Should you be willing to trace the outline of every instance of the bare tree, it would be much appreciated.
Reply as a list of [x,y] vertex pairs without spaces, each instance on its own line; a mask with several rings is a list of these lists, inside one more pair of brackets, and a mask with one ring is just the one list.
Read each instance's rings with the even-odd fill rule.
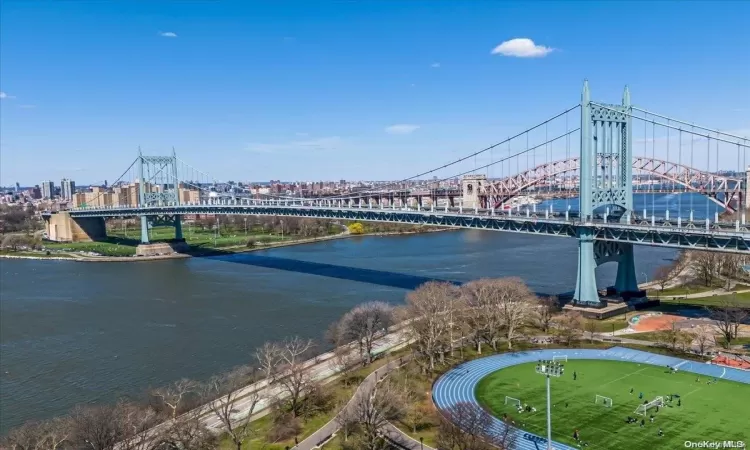
[[732,324],[733,336],[736,340],[739,336],[739,331],[740,327],[750,316],[750,311],[743,305],[737,301],[733,299],[731,302],[732,306],[729,313]]
[[271,377],[275,374],[282,360],[281,357],[281,348],[279,344],[274,342],[265,342],[262,346],[256,349],[255,354],[257,361],[258,359],[259,366],[263,371],[267,380],[271,381]]
[[163,415],[158,414],[154,407],[131,403],[119,402],[117,411],[119,424],[122,430],[122,439],[117,445],[118,450],[151,450],[157,448],[159,440],[154,438],[152,428],[158,424],[164,419]]
[[559,313],[561,309],[559,300],[555,295],[550,297],[545,297],[539,298],[535,311],[534,318],[536,326],[543,332],[546,333],[549,331],[552,320],[555,314]]
[[343,345],[352,342],[356,343],[358,347],[360,355],[363,361],[368,364],[372,362],[372,352],[375,340],[377,335],[391,325],[393,316],[392,313],[393,308],[386,303],[376,301],[358,305],[344,315],[336,324],[336,339],[338,345]]
[[217,436],[208,430],[201,420],[200,415],[201,413],[197,408],[181,415],[171,422],[166,430],[159,434],[157,443],[155,448],[163,449],[215,450],[219,448]]
[[[449,282],[427,282],[408,294],[406,299],[407,303],[406,309],[409,319],[408,323],[411,334],[415,341],[414,348],[418,355],[427,360],[426,366],[430,371],[434,370],[436,356],[442,356],[449,345],[452,326],[452,315],[458,295],[458,288]],[[417,362],[425,362],[420,357]]]
[[708,345],[710,345],[713,339],[714,331],[712,327],[708,325],[700,325],[694,329],[695,333],[694,339],[698,347],[700,354],[703,355]]
[[215,417],[222,423],[223,429],[228,435],[238,450],[242,449],[243,443],[255,436],[255,429],[250,425],[250,421],[262,398],[258,389],[246,392],[242,390],[248,379],[252,377],[253,367],[241,367],[223,375],[212,377],[204,386],[204,398],[210,399],[207,404],[208,408]]
[[389,422],[403,417],[405,410],[405,402],[404,393],[397,383],[387,378],[382,384],[378,385],[374,393],[364,390],[359,390],[355,395],[350,406],[343,411],[341,421],[348,424],[351,429],[352,424],[357,428],[358,448],[369,450],[379,450],[388,448],[388,444],[383,437],[383,431]]
[[178,410],[188,394],[193,393],[194,394],[199,385],[194,381],[183,378],[171,384],[153,391],[152,396],[159,399],[171,412],[170,416],[172,419],[176,418]]
[[298,417],[302,411],[302,400],[313,386],[313,380],[305,363],[305,359],[313,348],[314,344],[312,340],[305,340],[298,337],[293,337],[279,344],[280,351],[279,356],[282,364],[281,371],[277,377],[276,383],[285,395],[284,401],[288,402],[289,409],[294,417]]
[[585,319],[583,322],[584,331],[587,333],[591,344],[593,342],[594,335],[597,331],[597,321],[594,319]]
[[62,447],[69,439],[72,433],[72,428],[70,419],[66,418],[57,418],[40,422],[28,422],[16,428],[12,429],[0,443],[0,448],[6,448],[12,450],[39,450],[44,449],[55,450]]
[[442,417],[438,433],[438,445],[440,449],[449,450],[476,450],[509,449],[513,447],[516,440],[516,432],[509,426],[504,426],[499,433],[493,429],[493,419],[490,414],[476,404],[465,402],[459,402],[447,409]]
[[490,345],[497,351],[497,342],[501,338],[503,322],[500,313],[497,280],[493,279],[479,279],[467,283],[461,287],[461,297],[464,303],[462,318],[473,332],[477,353],[481,353],[482,340]]
[[553,319],[555,334],[558,340],[566,345],[570,345],[572,341],[576,339],[581,335],[583,319],[579,312],[566,312]]
[[656,269],[653,277],[654,281],[660,288],[660,292],[661,294],[672,279],[673,268],[669,266],[661,266]]
[[706,286],[712,286],[717,274],[717,270],[719,266],[719,260],[718,253],[706,251],[700,251],[692,253],[692,263],[696,273]]
[[716,306],[708,307],[710,317],[721,334],[724,339],[723,343],[727,348],[733,339],[734,335],[734,327],[732,305],[728,302],[725,301]]
[[518,336],[518,331],[529,317],[532,303],[536,298],[523,281],[519,278],[507,278],[498,280],[496,286],[499,295],[498,304],[501,320],[503,324],[508,345],[508,349],[512,349],[512,342]]
[[115,405],[91,406],[78,406],[74,408],[71,414],[72,427],[75,431],[73,437],[76,448],[96,450],[109,450],[114,448],[116,444],[125,438],[125,431],[121,421],[121,404]]
[[741,272],[742,259],[741,255],[730,253],[720,253],[717,257],[719,261],[720,271],[719,273],[726,278],[726,289],[728,290],[732,288],[733,281],[737,279]]

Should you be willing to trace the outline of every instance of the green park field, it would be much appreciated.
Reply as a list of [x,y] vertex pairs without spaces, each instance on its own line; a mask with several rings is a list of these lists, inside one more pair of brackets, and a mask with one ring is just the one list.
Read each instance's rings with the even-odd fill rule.
[[[743,441],[750,446],[750,385],[723,380],[708,384],[709,378],[685,372],[669,373],[665,367],[615,361],[591,360],[570,360],[565,365],[564,375],[551,379],[552,417],[553,440],[578,447],[573,437],[574,429],[579,431],[581,441],[587,443],[589,449],[670,449],[683,448],[686,441],[719,440]],[[546,399],[545,376],[535,374],[535,364],[522,364],[494,372],[480,381],[475,394],[480,403],[499,418],[505,413],[523,429],[546,437]],[[642,415],[635,414],[636,407],[644,401],[673,394],[680,395],[681,405],[677,406],[677,397],[658,411],[649,408],[644,427],[639,426]],[[519,399],[522,404],[535,407],[538,411],[518,413],[515,406],[505,404],[505,396]],[[612,408],[594,402],[597,394],[611,398]],[[625,423],[628,416],[637,418],[638,424]],[[663,430],[664,436],[658,436],[659,427]],[[638,399],[642,391],[644,400]],[[653,424],[648,418],[653,414]],[[575,371],[578,379],[572,379]]]

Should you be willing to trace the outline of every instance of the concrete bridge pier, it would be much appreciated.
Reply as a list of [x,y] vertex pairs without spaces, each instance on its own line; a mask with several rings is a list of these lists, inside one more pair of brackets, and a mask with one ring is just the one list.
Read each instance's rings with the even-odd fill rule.
[[639,289],[636,276],[634,254],[634,248],[632,244],[620,244],[622,253],[619,258],[616,280],[614,287],[617,293],[626,300],[632,297],[639,297],[643,296],[643,292]]
[[47,235],[50,240],[60,242],[88,242],[107,239],[107,237],[105,221],[103,217],[82,217],[74,218],[67,212],[61,212],[49,215],[46,219]]
[[184,240],[181,223],[181,215],[175,215],[174,220],[175,236],[175,240]]
[[141,217],[140,215],[141,229],[141,244],[148,244],[149,242],[148,224],[148,220],[147,216],[143,215]]
[[575,294],[573,298],[577,304],[596,306],[601,305],[596,285],[595,273],[596,265],[594,250],[594,238],[593,229],[582,226],[577,229],[578,247],[578,263]]

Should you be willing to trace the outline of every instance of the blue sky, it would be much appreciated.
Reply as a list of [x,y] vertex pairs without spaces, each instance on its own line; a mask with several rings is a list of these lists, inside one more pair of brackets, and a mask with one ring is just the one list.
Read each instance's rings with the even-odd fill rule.
[[[625,83],[630,86],[634,103],[668,115],[727,130],[750,132],[750,2],[618,2],[390,1],[99,1],[3,1],[0,21],[0,184],[37,184],[44,179],[74,178],[79,183],[113,180],[132,162],[140,145],[146,154],[168,153],[173,145],[181,159],[223,180],[314,179],[393,179],[406,177],[499,141],[579,102],[582,79],[589,78],[594,100],[619,103]],[[502,53],[491,54],[501,43],[518,38],[531,39],[537,47],[525,48],[506,43]],[[738,152],[729,150],[720,157],[736,162]],[[559,145],[548,152],[570,152]]]

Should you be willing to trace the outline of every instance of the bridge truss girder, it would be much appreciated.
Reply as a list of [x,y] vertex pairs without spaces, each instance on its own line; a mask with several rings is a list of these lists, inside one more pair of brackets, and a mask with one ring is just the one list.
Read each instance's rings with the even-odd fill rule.
[[78,210],[69,211],[72,217],[99,217],[170,216],[175,217],[196,214],[287,216],[293,217],[397,223],[512,232],[563,237],[577,237],[579,228],[589,229],[593,240],[610,241],[640,245],[738,253],[747,253],[750,249],[750,235],[745,231],[708,230],[696,228],[655,227],[614,223],[588,223],[531,217],[499,215],[475,215],[425,211],[407,211],[380,209],[295,206],[243,205],[184,205],[158,207]]

